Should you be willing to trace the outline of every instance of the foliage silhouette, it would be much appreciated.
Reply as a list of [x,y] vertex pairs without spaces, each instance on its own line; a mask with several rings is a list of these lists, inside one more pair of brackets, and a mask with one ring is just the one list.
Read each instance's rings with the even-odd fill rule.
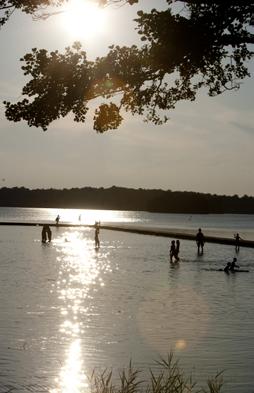
[[19,11],[18,10],[31,15],[35,18],[44,18],[50,15],[43,12],[48,7],[56,7],[62,5],[66,0],[0,0],[0,28],[8,21],[15,11]]
[[130,363],[128,368],[122,370],[119,374],[119,378],[115,381],[112,371],[106,370],[100,374],[94,372],[90,380],[90,385],[91,393],[139,393],[143,392],[150,393],[221,393],[223,386],[223,382],[222,373],[219,373],[213,378],[208,379],[207,384],[207,388],[202,388],[198,387],[196,382],[193,381],[192,377],[187,377],[181,369],[177,361],[174,360],[172,352],[167,358],[163,358],[155,364],[156,368],[153,370],[151,369],[149,374],[142,381],[140,377],[141,372]]
[[[166,9],[160,10],[154,9],[150,12],[138,11],[136,20],[141,46],[134,45],[130,47],[110,46],[108,54],[93,61],[88,61],[86,55],[78,42],[61,54],[57,51],[49,52],[35,48],[21,59],[24,63],[22,69],[31,79],[23,88],[24,99],[16,103],[5,102],[7,119],[14,121],[26,120],[29,126],[41,127],[44,131],[55,120],[73,112],[75,122],[85,122],[89,104],[96,98],[101,97],[102,101],[95,111],[94,122],[94,129],[98,132],[119,128],[123,118],[122,112],[126,111],[134,115],[138,114],[143,116],[145,121],[161,124],[168,120],[168,112],[181,100],[195,100],[198,90],[206,87],[210,96],[215,96],[229,90],[237,90],[240,86],[240,81],[249,75],[247,64],[253,55],[249,45],[254,43],[253,27],[254,21],[254,1],[184,1],[184,2],[165,0]],[[131,3],[132,5],[138,1],[98,0],[102,5]],[[179,3],[184,5],[177,13],[175,6]]]

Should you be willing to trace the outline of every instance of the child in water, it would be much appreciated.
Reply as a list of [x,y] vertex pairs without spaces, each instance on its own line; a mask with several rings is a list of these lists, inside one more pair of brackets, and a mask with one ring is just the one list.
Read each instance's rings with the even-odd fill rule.
[[228,262],[224,269],[224,272],[229,273],[231,266],[231,262]]
[[232,262],[228,262],[224,269],[224,272],[228,273],[230,272],[234,272],[235,270],[235,268],[239,268],[238,264],[237,266],[236,264],[237,258],[233,258],[233,261]]
[[235,268],[239,268],[238,264],[237,266],[236,264],[237,258],[233,258],[233,260],[230,267],[230,271],[233,271],[234,273],[235,269]]

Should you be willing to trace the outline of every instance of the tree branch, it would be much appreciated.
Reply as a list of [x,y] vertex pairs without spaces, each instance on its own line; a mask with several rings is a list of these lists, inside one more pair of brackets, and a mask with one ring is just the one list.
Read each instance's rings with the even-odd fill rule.
[[226,45],[237,46],[241,44],[254,44],[254,34],[248,33],[247,33],[243,35],[231,34],[226,34],[222,35],[221,41],[223,45],[228,46]]

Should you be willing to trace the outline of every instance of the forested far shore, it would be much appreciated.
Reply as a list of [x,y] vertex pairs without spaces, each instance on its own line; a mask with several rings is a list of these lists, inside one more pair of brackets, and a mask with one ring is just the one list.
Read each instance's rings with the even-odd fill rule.
[[18,187],[10,188],[4,187],[0,189],[0,206],[5,207],[34,207],[57,208],[107,209],[110,210],[123,210],[142,211],[166,213],[181,213],[192,214],[199,213],[203,214],[216,213],[225,213],[254,214],[254,197],[245,195],[241,197],[237,195],[232,196],[184,191],[176,191],[156,189],[136,189],[113,186],[109,188],[95,188],[91,187],[64,189],[28,189],[24,187]]

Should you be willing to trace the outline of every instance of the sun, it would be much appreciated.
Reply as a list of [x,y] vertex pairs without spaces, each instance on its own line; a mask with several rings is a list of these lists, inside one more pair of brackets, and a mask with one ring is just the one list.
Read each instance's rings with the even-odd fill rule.
[[89,0],[70,0],[67,5],[62,15],[62,21],[64,28],[69,34],[72,38],[82,40],[90,39],[90,38],[103,33],[106,29],[106,13],[104,8],[98,6],[98,5],[95,1]]

